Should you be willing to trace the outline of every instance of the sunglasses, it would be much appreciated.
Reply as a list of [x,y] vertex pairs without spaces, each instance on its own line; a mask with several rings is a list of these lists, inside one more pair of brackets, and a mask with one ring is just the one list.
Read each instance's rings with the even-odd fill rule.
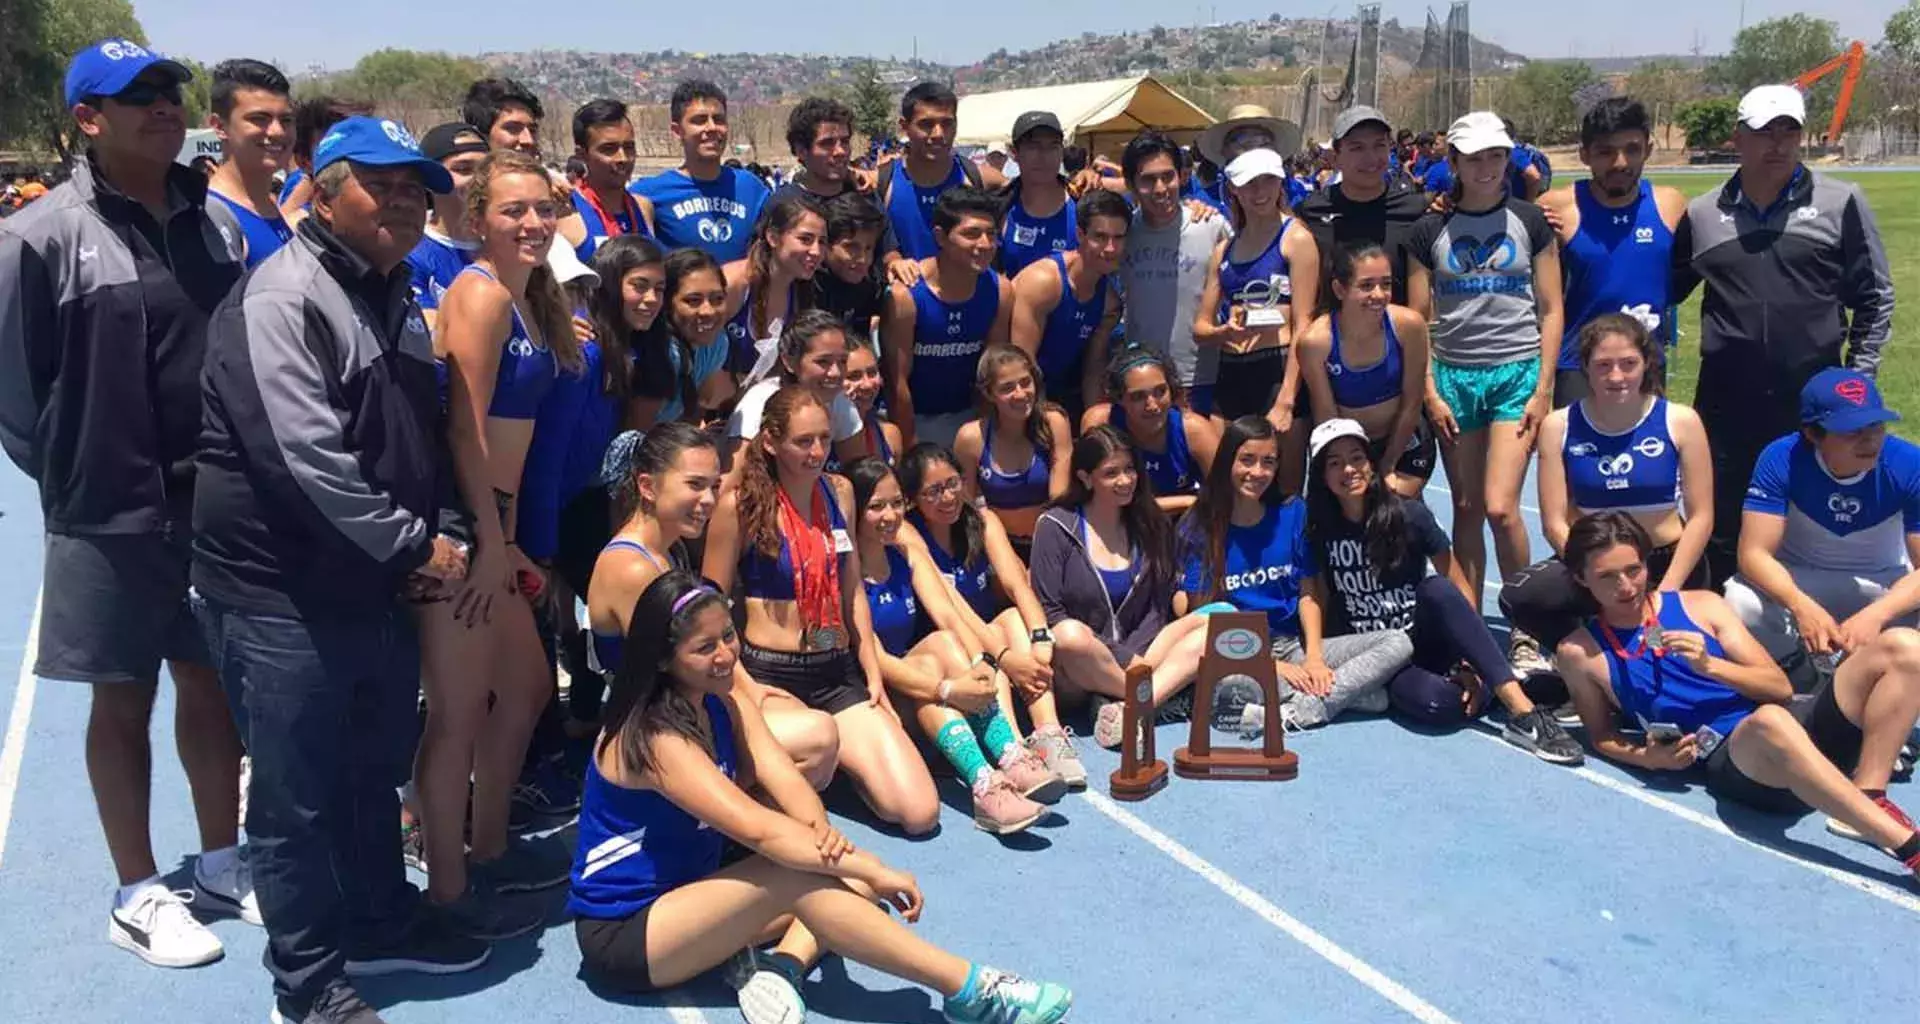
[[[148,107],[163,98],[173,105],[183,105],[182,85],[177,81],[169,81],[163,84],[136,81],[119,92],[107,97],[124,106],[139,107]],[[89,105],[98,106],[100,97],[93,97]]]

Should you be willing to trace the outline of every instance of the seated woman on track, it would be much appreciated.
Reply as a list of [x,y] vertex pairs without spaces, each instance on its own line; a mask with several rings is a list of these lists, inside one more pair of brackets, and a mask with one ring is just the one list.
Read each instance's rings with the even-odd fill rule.
[[1073,441],[1072,426],[1058,406],[1048,404],[1036,363],[1023,349],[997,343],[988,347],[979,358],[975,382],[975,404],[979,417],[960,427],[954,445],[971,500],[981,501],[996,514],[1024,562],[1032,543],[1035,524],[1044,507],[1065,492],[1069,477],[1068,464]]
[[1096,700],[1094,740],[1107,749],[1120,746],[1126,670],[1137,663],[1152,667],[1153,706],[1159,707],[1193,681],[1204,645],[1204,618],[1195,615],[1174,621],[1172,602],[1178,574],[1171,523],[1152,499],[1152,487],[1142,481],[1136,454],[1115,428],[1094,427],[1073,446],[1070,491],[1041,517],[1034,545],[1032,586],[1046,612],[1055,640],[1055,691],[1070,698],[1085,694]]
[[[1197,502],[1182,520],[1178,536],[1184,550],[1183,599],[1175,609],[1260,611],[1268,617],[1272,652],[1282,689],[1281,719],[1290,730],[1321,726],[1348,709],[1377,713],[1388,711],[1387,683],[1411,661],[1412,644],[1405,632],[1389,629],[1328,638],[1324,634],[1325,585],[1306,534],[1306,502],[1282,497],[1275,481],[1280,469],[1280,437],[1270,420],[1249,414],[1229,424],[1219,455]],[[1226,702],[1216,697],[1216,708],[1195,710],[1213,715],[1216,721],[1238,720],[1241,708],[1222,709]]]
[[[1073,998],[1063,986],[1026,981],[936,948],[874,904],[877,898],[915,922],[924,906],[917,880],[851,845],[822,815],[818,798],[788,761],[752,702],[736,696],[739,642],[723,593],[677,569],[650,583],[630,615],[629,653],[611,687],[608,721],[588,764],[570,902],[585,975],[599,982],[642,993],[675,986],[733,958],[753,971],[741,991],[742,1012],[750,1021],[799,1020],[806,1011],[792,982],[823,949],[939,991],[948,1020],[1057,1022],[1065,1018]],[[729,839],[751,852],[723,868],[723,848]],[[774,970],[753,948],[777,939]]]
[[[718,498],[721,476],[713,437],[688,423],[673,421],[658,425],[639,442],[619,472],[613,504],[619,526],[594,565],[586,600],[595,658],[601,672],[610,677],[619,670],[631,612],[638,597],[658,576],[672,569],[691,570],[692,554],[688,548],[703,536]],[[816,790],[826,787],[838,763],[838,730],[832,716],[782,697],[756,703],[773,734]],[[761,687],[742,690],[757,696],[773,693]]]
[[[1645,527],[1628,513],[1603,511],[1572,524],[1564,556],[1599,612],[1559,645],[1558,659],[1592,746],[1601,756],[1645,770],[1683,771],[1703,762],[1708,791],[1765,811],[1801,814],[1810,806],[1829,815],[1828,830],[1883,848],[1920,876],[1920,840],[1911,818],[1884,793],[1895,757],[1920,714],[1920,633],[1904,627],[1885,631],[1847,657],[1813,695],[1796,699],[1786,675],[1741,623],[1726,600],[1708,590],[1654,591],[1649,566],[1654,545]],[[1637,719],[1647,733],[1638,744],[1622,737],[1614,725],[1620,712]]]
[[851,487],[844,478],[823,474],[829,428],[827,408],[814,390],[788,385],[766,402],[761,431],[745,450],[739,486],[721,496],[708,530],[703,569],[725,593],[740,585],[745,642],[738,669],[756,683],[782,690],[806,705],[834,716],[840,733],[839,761],[876,815],[912,834],[925,834],[938,826],[939,805],[932,779],[894,711],[882,683],[867,603],[863,598],[861,564],[849,529],[854,507]]
[[[1326,587],[1325,632],[1329,637],[1376,630],[1403,630],[1413,644],[1412,662],[1389,681],[1388,693],[1395,711],[1430,726],[1455,726],[1479,717],[1490,691],[1508,712],[1503,738],[1549,763],[1576,765],[1583,761],[1580,745],[1529,698],[1475,605],[1469,601],[1447,538],[1424,503],[1394,494],[1376,468],[1377,456],[1361,423],[1348,419],[1332,419],[1317,425],[1311,436],[1308,488],[1308,534]],[[1456,672],[1464,660],[1468,671]]]
[[765,403],[784,385],[797,385],[813,391],[828,410],[835,458],[850,460],[863,452],[860,415],[845,393],[844,380],[849,351],[847,331],[843,322],[829,312],[808,309],[795,315],[783,328],[779,339],[775,375],[750,385],[740,397],[728,421],[726,451],[730,482],[737,482],[740,472],[739,447],[759,433]]
[[1161,356],[1144,347],[1124,351],[1113,358],[1106,373],[1108,402],[1090,408],[1082,420],[1082,432],[1091,432],[1096,426],[1109,425],[1124,435],[1140,461],[1142,474],[1151,483],[1155,499],[1161,510],[1173,515],[1190,508],[1212,464],[1219,442],[1219,433],[1210,418],[1186,408],[1179,384]]
[[1424,318],[1410,308],[1392,304],[1392,265],[1384,249],[1377,243],[1365,242],[1333,251],[1331,288],[1338,307],[1306,327],[1297,343],[1302,372],[1316,423],[1343,417],[1359,422],[1366,432],[1370,457],[1388,486],[1402,497],[1418,499],[1434,470],[1438,447],[1423,418],[1429,359],[1428,331]]
[[[1641,320],[1627,314],[1608,314],[1590,321],[1578,334],[1579,365],[1587,376],[1590,396],[1548,415],[1541,429],[1536,477],[1542,532],[1557,556],[1529,566],[1505,581],[1498,604],[1512,625],[1550,651],[1595,611],[1589,597],[1573,578],[1572,567],[1561,558],[1571,524],[1585,514],[1616,510],[1633,516],[1655,542],[1648,563],[1660,591],[1707,589],[1705,550],[1713,525],[1713,467],[1705,431],[1696,411],[1662,396],[1656,372],[1661,354]],[[1515,665],[1524,672],[1544,666],[1523,663]]]
[[912,506],[901,543],[924,548],[958,599],[954,606],[978,648],[991,655],[1010,686],[1001,693],[1002,711],[1013,721],[1013,695],[1017,693],[1027,709],[1034,728],[1026,743],[1075,790],[1086,786],[1086,772],[1059,717],[1052,687],[1054,644],[1044,610],[1032,589],[1029,574],[995,513],[965,501],[960,463],[950,450],[924,442],[904,452],[896,469],[901,489]]
[[922,546],[906,547],[899,539],[908,504],[891,469],[877,459],[859,459],[847,469],[859,515],[856,534],[883,681],[926,736],[950,762],[973,794],[975,824],[998,835],[1025,830],[1066,792],[1066,784],[1021,743],[1011,721],[999,705],[995,666],[959,619],[953,594]]
[[[868,342],[860,340],[850,333],[844,384],[845,392],[861,419],[862,429],[858,437],[861,456],[877,458],[891,466],[903,448],[901,430],[879,413],[878,401],[884,385],[877,350]],[[835,462],[828,465],[829,472],[839,471]]]

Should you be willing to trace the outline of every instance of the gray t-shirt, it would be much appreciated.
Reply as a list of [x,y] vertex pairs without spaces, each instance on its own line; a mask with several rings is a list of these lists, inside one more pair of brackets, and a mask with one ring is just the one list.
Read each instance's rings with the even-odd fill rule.
[[1507,197],[1489,211],[1429,214],[1415,224],[1407,240],[1407,254],[1429,270],[1436,319],[1431,336],[1434,357],[1454,365],[1490,366],[1520,361],[1539,354],[1541,337],[1533,283],[1533,260],[1556,240],[1539,207]]
[[1192,324],[1213,248],[1232,234],[1225,217],[1196,223],[1183,203],[1176,221],[1158,229],[1150,227],[1137,209],[1127,237],[1126,254],[1120,272],[1124,293],[1127,343],[1151,349],[1170,362],[1184,387],[1215,384],[1219,355],[1218,347],[1200,348],[1192,338]]

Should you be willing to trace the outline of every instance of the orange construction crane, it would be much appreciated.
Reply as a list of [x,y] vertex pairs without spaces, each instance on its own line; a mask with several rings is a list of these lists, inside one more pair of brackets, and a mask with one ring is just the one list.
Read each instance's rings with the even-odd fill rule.
[[1825,139],[1828,144],[1838,144],[1865,62],[1865,48],[1862,42],[1854,41],[1845,51],[1819,66],[1798,76],[1792,83],[1804,92],[1820,80],[1844,67],[1845,73],[1832,113]]

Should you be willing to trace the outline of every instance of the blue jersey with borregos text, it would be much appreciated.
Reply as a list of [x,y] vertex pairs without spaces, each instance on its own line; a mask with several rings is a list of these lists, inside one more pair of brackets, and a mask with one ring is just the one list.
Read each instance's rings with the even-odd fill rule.
[[697,248],[707,252],[722,264],[746,257],[754,225],[771,192],[757,176],[741,168],[722,168],[719,176],[710,181],[698,181],[679,168],[637,182],[630,190],[653,202],[657,237],[666,249]]
[[979,358],[998,315],[1000,295],[998,275],[990,269],[980,275],[969,298],[952,304],[937,297],[924,277],[910,288],[916,314],[909,384],[916,415],[944,415],[967,411],[971,407]]
[[1898,437],[1888,437],[1878,461],[1867,472],[1845,479],[1834,477],[1817,456],[1814,445],[1795,433],[1770,442],[1759,457],[1744,502],[1744,510],[1785,517],[1786,523],[1776,557],[1790,565],[1869,574],[1901,567],[1906,561],[1906,536],[1920,533],[1920,447]]

